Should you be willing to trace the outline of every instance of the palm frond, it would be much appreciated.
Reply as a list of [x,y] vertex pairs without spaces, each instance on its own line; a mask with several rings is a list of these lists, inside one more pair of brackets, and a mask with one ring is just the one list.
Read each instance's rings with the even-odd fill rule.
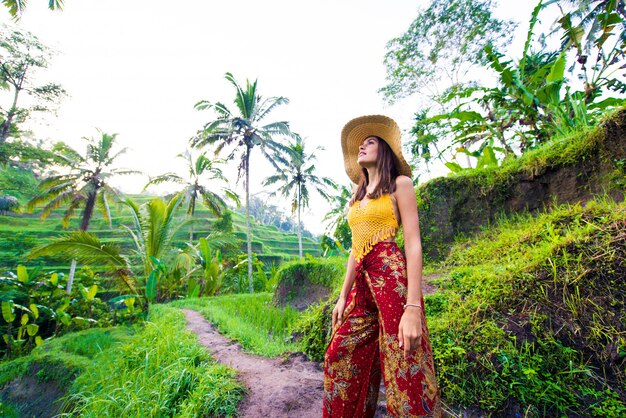
[[74,214],[76,210],[81,204],[82,202],[86,200],[86,196],[80,193],[74,193],[71,200],[69,201],[69,205],[66,210],[62,219],[62,226],[68,229],[71,218]]
[[52,150],[56,157],[60,158],[61,162],[65,162],[67,166],[68,165],[73,167],[85,163],[86,159],[78,152],[68,145],[63,142],[58,142],[53,145]]
[[261,108],[257,116],[257,120],[262,120],[273,110],[277,107],[284,104],[289,104],[289,99],[282,97],[272,97],[264,100],[259,107]]
[[271,135],[280,135],[290,137],[294,137],[295,133],[292,132],[289,126],[289,123],[285,121],[275,122],[262,126],[260,129],[267,133]]
[[75,231],[55,239],[51,243],[36,247],[29,253],[28,258],[31,259],[49,255],[62,256],[68,259],[75,258],[82,263],[87,264],[104,264],[116,270],[121,269],[130,269],[130,265],[128,259],[121,254],[118,246],[111,244],[103,244],[96,236],[84,231]]
[[110,230],[112,228],[110,208],[109,206],[107,197],[105,191],[97,194],[97,205],[100,210],[103,217],[105,221],[107,221]]
[[[68,189],[59,194],[51,200],[46,200],[47,204],[42,208],[42,212],[40,216],[42,220],[48,219],[47,218],[52,211],[69,202],[75,197],[75,191],[72,189]],[[43,204],[45,200],[38,200],[35,198],[29,202],[29,208],[31,202],[35,202],[32,204]]]
[[217,216],[222,216],[226,209],[226,204],[222,198],[218,195],[208,190],[202,190],[201,196],[202,196],[204,206]]
[[138,293],[133,279],[128,259],[121,254],[119,247],[111,244],[104,244],[99,241],[97,237],[84,231],[76,231],[53,240],[50,244],[39,246],[33,249],[28,256],[29,259],[48,255],[63,256],[69,259],[74,258],[84,264],[103,264],[107,266],[109,270],[125,284],[132,293]]
[[78,181],[79,177],[78,175],[73,174],[69,173],[71,174],[66,174],[52,175],[41,180],[37,186],[39,190],[44,191],[52,187],[56,186],[60,184],[69,183],[73,183]]
[[171,182],[179,184],[186,184],[186,182],[183,178],[178,175],[174,173],[166,173],[161,175],[150,178],[146,184],[143,189],[145,191],[149,185],[157,185],[168,182]]
[[240,240],[236,238],[236,236],[232,234],[219,231],[214,231],[209,234],[205,239],[209,249],[213,252],[217,250],[222,250],[225,248],[239,248]]
[[[37,195],[30,200],[27,204],[27,210],[30,211],[41,205],[46,204],[53,201],[60,195],[64,193],[72,192],[74,191],[73,182],[66,182],[51,187],[47,190]],[[55,206],[55,208],[59,206]]]
[[229,198],[235,203],[238,209],[241,205],[241,200],[238,194],[232,190],[227,188],[222,189],[225,195]]
[[105,177],[109,177],[112,175],[143,175],[144,173],[143,171],[137,170],[121,168],[115,168],[110,170],[110,173],[104,173]]

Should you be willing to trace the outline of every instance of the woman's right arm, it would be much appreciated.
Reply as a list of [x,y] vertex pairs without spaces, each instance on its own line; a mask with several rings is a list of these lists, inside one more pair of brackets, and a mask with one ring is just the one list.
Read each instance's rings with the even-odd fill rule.
[[340,295],[335,307],[332,312],[332,327],[334,328],[336,324],[341,325],[346,302],[348,295],[352,288],[354,282],[355,276],[355,269],[356,263],[351,251],[348,261],[346,274]]

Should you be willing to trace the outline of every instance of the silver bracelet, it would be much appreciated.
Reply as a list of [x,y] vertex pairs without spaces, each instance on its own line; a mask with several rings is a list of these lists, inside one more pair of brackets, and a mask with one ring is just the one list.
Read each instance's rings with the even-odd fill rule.
[[403,306],[403,310],[406,310],[407,307],[415,307],[423,309],[423,307],[421,305],[417,304],[412,304],[408,303]]

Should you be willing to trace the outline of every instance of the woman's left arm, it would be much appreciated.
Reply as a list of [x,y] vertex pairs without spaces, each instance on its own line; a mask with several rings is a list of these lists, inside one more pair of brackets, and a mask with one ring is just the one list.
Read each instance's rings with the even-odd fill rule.
[[399,176],[396,180],[396,190],[395,194],[404,234],[404,247],[406,259],[407,285],[407,299],[406,304],[415,306],[407,306],[400,321],[398,336],[400,345],[404,350],[405,359],[421,344],[422,330],[422,253],[416,197],[411,179],[406,176]]

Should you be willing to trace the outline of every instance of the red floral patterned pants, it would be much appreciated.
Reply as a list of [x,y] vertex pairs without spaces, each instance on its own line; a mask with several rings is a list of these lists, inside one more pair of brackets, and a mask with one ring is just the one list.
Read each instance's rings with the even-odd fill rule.
[[394,242],[380,242],[357,264],[355,283],[347,299],[343,322],[333,330],[333,336],[325,354],[323,416],[339,418],[360,417],[373,417],[376,409],[381,373],[384,380],[388,413],[396,417],[441,417],[441,409],[430,343],[425,318],[421,318],[423,326],[421,345],[408,359],[404,359],[403,351],[399,346],[398,329],[407,295],[407,282],[405,256]]

